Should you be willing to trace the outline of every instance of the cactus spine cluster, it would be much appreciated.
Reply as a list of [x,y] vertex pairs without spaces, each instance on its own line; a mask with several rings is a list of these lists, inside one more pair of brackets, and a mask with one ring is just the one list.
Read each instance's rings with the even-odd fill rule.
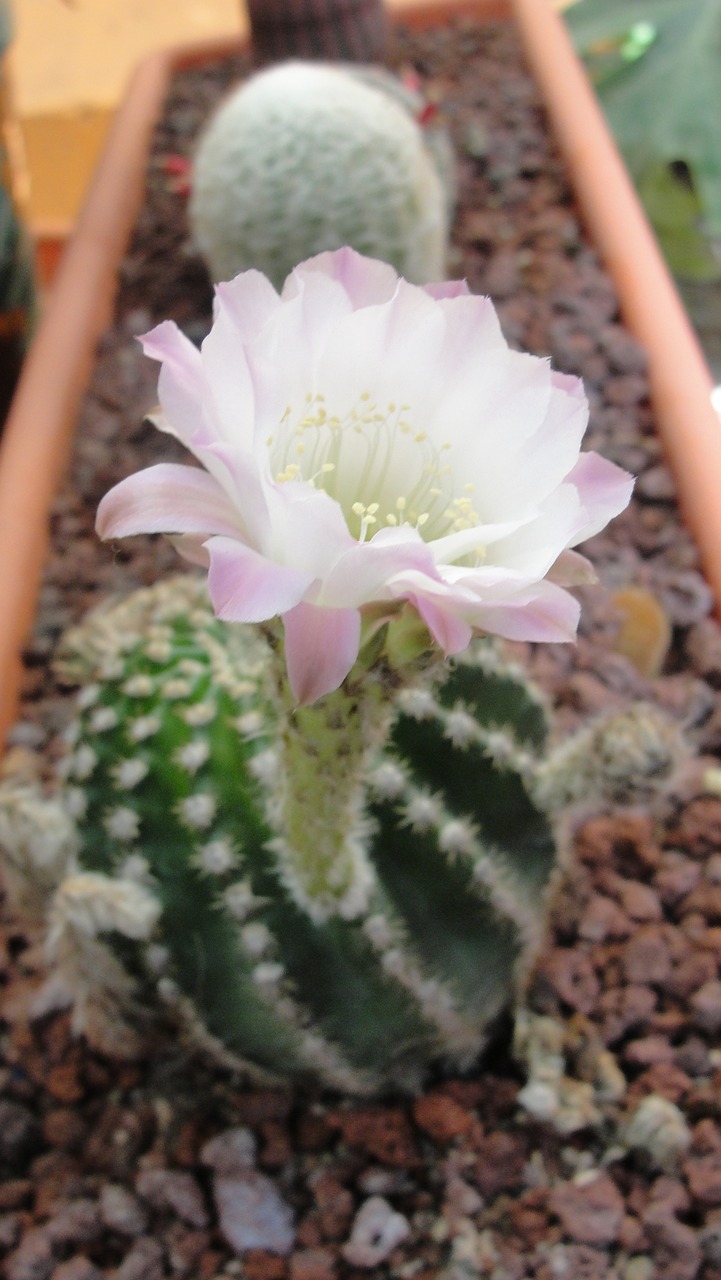
[[449,219],[449,194],[444,188],[443,145],[439,139],[429,148],[407,104],[404,88],[389,75],[292,62],[257,74],[230,95],[209,123],[197,147],[189,212],[194,239],[215,280],[227,279],[248,268],[261,269],[279,289],[292,268],[313,254],[345,245],[392,264],[408,281],[421,284],[444,278]]

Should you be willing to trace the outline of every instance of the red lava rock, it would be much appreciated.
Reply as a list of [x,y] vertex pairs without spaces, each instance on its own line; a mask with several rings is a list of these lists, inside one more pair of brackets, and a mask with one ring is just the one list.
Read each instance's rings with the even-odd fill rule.
[[696,888],[685,898],[682,904],[683,913],[697,912],[709,922],[717,924],[721,921],[721,885],[700,882]]
[[652,1035],[644,1038],[632,1041],[625,1046],[623,1052],[623,1057],[625,1061],[635,1065],[647,1066],[672,1062],[674,1054],[674,1050],[668,1040],[662,1036]]
[[80,1075],[78,1061],[70,1061],[61,1063],[53,1067],[47,1077],[46,1085],[49,1093],[56,1099],[62,1103],[76,1103],[84,1097],[85,1087]]
[[0,1211],[20,1209],[28,1203],[33,1193],[33,1183],[27,1179],[9,1179],[0,1183]]
[[641,1253],[645,1245],[645,1237],[642,1226],[637,1217],[631,1214],[625,1214],[622,1220],[618,1238],[618,1244],[627,1254],[632,1255]]
[[335,1256],[331,1250],[323,1248],[310,1248],[296,1251],[290,1260],[288,1270],[289,1280],[335,1280],[337,1273],[337,1264]]
[[601,863],[613,864],[618,871],[633,878],[640,878],[657,867],[662,856],[654,835],[653,825],[650,819],[636,814],[615,814],[611,817],[605,815],[589,820],[581,829],[577,837],[576,846],[580,859],[590,865]]
[[685,1072],[672,1062],[660,1062],[655,1064],[642,1074],[634,1084],[629,1092],[629,1101],[637,1096],[641,1097],[651,1094],[657,1094],[676,1104],[681,1103],[692,1087],[692,1080]]
[[627,986],[612,988],[603,992],[600,997],[598,1010],[601,1016],[601,1027],[603,1040],[607,1044],[613,1044],[632,1029],[641,1028],[646,1024],[657,1006],[658,998],[655,992],[649,987],[637,984],[632,984]]
[[669,1214],[662,1205],[649,1211],[644,1217],[644,1228],[650,1244],[651,1254],[656,1265],[658,1276],[666,1280],[695,1280],[702,1261],[701,1249],[696,1232]]
[[419,1158],[411,1128],[403,1111],[398,1108],[373,1108],[369,1107],[356,1110],[338,1111],[329,1114],[329,1123],[340,1130],[344,1141],[348,1146],[365,1151],[376,1159],[391,1166],[412,1167],[418,1164]]
[[691,893],[699,883],[702,872],[698,863],[675,851],[664,854],[663,864],[655,877],[655,884],[662,902],[667,906],[672,906]]
[[49,1239],[55,1244],[76,1244],[90,1242],[100,1235],[102,1228],[101,1214],[97,1201],[86,1197],[68,1201],[57,1208],[46,1225],[46,1229]]
[[601,942],[607,939],[625,939],[630,935],[633,927],[628,917],[616,902],[602,894],[595,894],[581,917],[578,927],[579,937],[590,942]]
[[103,1280],[103,1272],[84,1255],[76,1255],[56,1267],[52,1274],[52,1280]]
[[43,1119],[43,1136],[49,1145],[59,1147],[69,1151],[76,1151],[87,1137],[87,1126],[82,1116],[74,1109],[66,1107],[61,1107],[48,1112]]
[[712,1036],[721,1031],[721,980],[708,981],[695,992],[691,1000],[693,1011],[693,1020],[698,1028]]
[[444,1144],[467,1133],[474,1123],[475,1116],[444,1093],[437,1092],[428,1094],[416,1100],[413,1105],[413,1114],[416,1124],[435,1141]]
[[711,985],[716,974],[716,962],[714,956],[708,953],[697,951],[692,953],[675,968],[663,985],[664,991],[680,1000],[687,1001],[692,994],[707,984]]
[[671,961],[668,943],[659,928],[653,925],[647,925],[638,929],[625,945],[623,955],[623,965],[628,982],[656,984],[665,982],[670,972]]
[[285,1260],[273,1254],[260,1249],[254,1249],[245,1254],[243,1261],[243,1274],[247,1280],[284,1280],[287,1275],[287,1266]]
[[667,1175],[661,1175],[654,1183],[651,1190],[647,1212],[653,1211],[662,1206],[668,1212],[675,1215],[686,1213],[691,1209],[691,1201],[687,1190],[680,1179]]
[[714,1152],[721,1152],[721,1129],[717,1123],[707,1116],[698,1122],[693,1128],[692,1137],[692,1149],[695,1154],[708,1154]]
[[206,1231],[187,1230],[179,1223],[174,1223],[166,1234],[165,1241],[168,1259],[173,1272],[191,1276],[196,1274],[200,1261],[210,1242],[210,1233]]
[[688,1182],[690,1192],[694,1199],[705,1207],[721,1205],[721,1152],[715,1152],[704,1156],[688,1158],[684,1163],[684,1169]]
[[654,922],[662,919],[663,914],[661,905],[657,893],[650,887],[635,880],[629,880],[622,883],[619,892],[620,899],[624,910],[633,921],[642,922]]
[[614,1182],[607,1176],[603,1174],[586,1183],[564,1183],[553,1188],[549,1200],[550,1207],[560,1220],[565,1233],[574,1241],[587,1244],[610,1244],[617,1240],[624,1213],[624,1201]]
[[27,1232],[20,1244],[6,1259],[4,1265],[4,1274],[7,1280],[49,1280],[55,1264],[49,1240],[43,1229],[38,1227]]
[[208,1222],[208,1216],[200,1187],[194,1177],[188,1172],[161,1168],[144,1170],[139,1173],[136,1182],[136,1190],[139,1196],[156,1209],[172,1211],[184,1222],[191,1226],[204,1228]]
[[165,1274],[163,1249],[159,1242],[150,1236],[144,1236],[135,1242],[118,1267],[112,1274],[112,1280],[164,1280]]
[[310,1179],[311,1190],[318,1210],[318,1221],[323,1239],[333,1241],[345,1238],[355,1211],[354,1199],[350,1191],[336,1178],[324,1171],[320,1171]]
[[543,961],[542,972],[548,978],[561,1001],[577,1012],[587,1014],[591,1013],[597,1004],[599,993],[599,984],[588,957],[581,952],[567,948],[555,947]]
[[490,1200],[500,1193],[518,1191],[528,1154],[524,1139],[517,1133],[494,1132],[481,1139],[476,1146],[478,1157],[476,1163],[469,1169],[468,1174],[486,1200]]
[[682,809],[676,828],[669,833],[669,840],[673,843],[681,846],[692,858],[703,859],[721,847],[721,801],[708,795],[703,795],[695,798]]

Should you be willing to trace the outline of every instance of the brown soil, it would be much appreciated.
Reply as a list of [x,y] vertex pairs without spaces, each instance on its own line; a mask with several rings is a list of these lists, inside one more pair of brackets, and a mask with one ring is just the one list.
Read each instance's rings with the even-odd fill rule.
[[[507,1027],[489,1058],[468,1079],[434,1082],[417,1101],[349,1102],[335,1096],[250,1088],[220,1072],[178,1061],[170,1049],[128,1066],[103,1058],[72,1037],[62,1012],[27,1020],[27,992],[37,987],[40,956],[34,939],[7,916],[0,927],[6,1000],[0,1087],[0,1247],[6,1280],[160,1280],[162,1276],[280,1280],[356,1280],[370,1274],[411,1280],[536,1277],[540,1280],[721,1280],[721,800],[701,782],[721,751],[721,638],[690,539],[680,523],[648,406],[643,355],[620,324],[613,290],[579,224],[562,164],[547,136],[534,88],[519,68],[515,40],[507,28],[463,28],[398,40],[399,58],[418,67],[430,94],[439,96],[459,154],[459,203],[451,271],[494,297],[511,343],[552,357],[556,367],[583,375],[593,409],[587,443],[638,474],[636,496],[628,512],[589,545],[602,585],[584,591],[584,619],[577,647],[514,647],[555,702],[560,733],[597,710],[643,696],[685,726],[695,753],[672,787],[643,809],[577,816],[573,862],[553,913],[548,943],[529,990],[530,1007],[562,1025],[570,1095],[586,1100],[602,1066],[616,1088],[598,1092],[582,1126],[563,1133],[531,1117],[518,1102],[524,1076],[510,1055]],[[68,705],[48,663],[60,631],[109,590],[125,592],[176,567],[175,554],[157,539],[137,539],[112,551],[98,546],[92,529],[97,501],[118,478],[171,453],[169,441],[141,423],[154,398],[156,370],[141,354],[133,336],[169,316],[197,339],[209,325],[210,288],[203,268],[188,246],[181,158],[217,93],[243,70],[238,65],[179,78],[157,136],[148,176],[148,197],[123,267],[116,321],[100,344],[96,373],[80,419],[72,470],[54,508],[53,545],[36,632],[27,651],[23,715],[12,736],[15,764],[32,748],[49,764],[58,754]],[[629,659],[629,626],[613,591],[639,585],[660,605],[671,635],[668,650],[643,676]],[[664,1120],[670,1150],[623,1147],[623,1121],[649,1095],[675,1104]],[[267,1247],[245,1249],[232,1234],[264,1218]],[[630,635],[645,660],[652,645],[636,613]],[[236,1199],[222,1212],[224,1168]],[[293,1215],[294,1243],[288,1253],[288,1209]]]

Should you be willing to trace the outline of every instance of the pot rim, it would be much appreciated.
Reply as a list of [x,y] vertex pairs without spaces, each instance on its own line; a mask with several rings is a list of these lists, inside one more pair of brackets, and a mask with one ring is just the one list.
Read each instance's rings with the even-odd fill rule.
[[[116,287],[116,272],[142,199],[147,152],[169,79],[173,72],[248,46],[241,36],[162,50],[143,59],[132,76],[112,126],[82,210],[59,267],[6,424],[0,452],[0,563],[3,569],[3,607],[0,622],[0,748],[15,717],[19,700],[22,649],[30,630],[49,539],[48,522],[55,493],[66,468],[78,410],[89,379],[97,340],[110,320]],[[706,576],[718,605],[721,595],[721,427],[711,402],[712,380],[699,345],[562,19],[547,0],[389,0],[389,16],[417,27],[442,24],[454,16],[515,20],[532,74],[536,79],[588,228],[615,283],[625,323],[647,350],[651,391],[659,433],[675,477],[681,510],[697,544]]]

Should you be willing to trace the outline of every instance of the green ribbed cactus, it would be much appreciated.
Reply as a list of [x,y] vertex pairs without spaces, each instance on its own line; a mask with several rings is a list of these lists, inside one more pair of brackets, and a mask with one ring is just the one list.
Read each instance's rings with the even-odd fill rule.
[[416,98],[388,73],[292,62],[255,75],[228,98],[207,126],[196,151],[189,213],[194,239],[216,280],[229,279],[241,270],[258,267],[279,289],[291,269],[312,254],[346,245],[392,264],[409,282],[424,283],[444,278],[452,190],[450,146],[439,128],[423,131],[412,116]]
[[[545,898],[558,861],[551,824],[532,797],[559,804],[574,790],[563,777],[590,753],[604,770],[604,733],[597,729],[554,757],[544,749],[548,723],[540,699],[489,642],[479,642],[440,675],[419,665],[415,682],[400,687],[391,663],[378,659],[378,635],[340,689],[307,708],[288,707],[272,633],[217,622],[210,611],[204,582],[187,575],[138,593],[91,616],[65,638],[64,673],[82,682],[77,719],[70,728],[61,795],[44,800],[16,783],[0,791],[0,845],[9,856],[16,901],[49,918],[49,945],[55,980],[74,1002],[76,1025],[103,1047],[132,1049],[145,1017],[159,1001],[176,1016],[192,1041],[272,1074],[312,1075],[353,1092],[418,1087],[432,1061],[463,1069],[477,1057],[499,1013],[519,990],[542,935]],[[649,713],[629,755],[639,773],[662,774],[674,753],[673,739]],[[603,782],[586,761],[585,796]]]

